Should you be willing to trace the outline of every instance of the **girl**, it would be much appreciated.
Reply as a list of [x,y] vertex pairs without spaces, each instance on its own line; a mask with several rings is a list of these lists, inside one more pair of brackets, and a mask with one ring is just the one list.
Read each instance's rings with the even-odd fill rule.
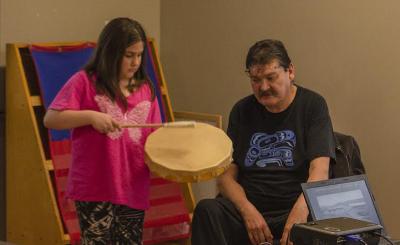
[[116,18],[109,22],[101,32],[94,55],[84,69],[73,75],[56,96],[45,116],[44,123],[46,127],[56,129],[72,129],[72,162],[68,178],[67,197],[75,200],[81,230],[82,244],[141,244],[144,214],[144,210],[149,206],[148,197],[150,177],[148,169],[144,162],[144,143],[151,132],[150,128],[121,128],[123,124],[160,123],[160,113],[152,85],[145,72],[145,62],[143,54],[146,49],[146,35],[140,24],[128,18]]

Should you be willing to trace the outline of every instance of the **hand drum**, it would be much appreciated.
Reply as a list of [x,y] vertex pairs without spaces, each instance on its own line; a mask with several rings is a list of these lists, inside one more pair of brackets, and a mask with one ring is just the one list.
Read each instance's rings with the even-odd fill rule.
[[186,127],[182,128],[176,127],[163,127],[158,129],[148,136],[145,146],[146,162],[151,171],[164,178],[178,182],[197,182],[211,179],[223,173],[228,167],[231,162],[232,147],[232,143],[228,136],[220,129],[205,123],[196,122],[194,127]]

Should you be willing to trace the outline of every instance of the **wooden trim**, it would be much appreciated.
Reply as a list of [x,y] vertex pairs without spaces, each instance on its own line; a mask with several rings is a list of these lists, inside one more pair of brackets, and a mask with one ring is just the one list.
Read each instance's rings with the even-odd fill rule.
[[164,94],[164,98],[166,105],[167,109],[168,108],[167,112],[168,114],[168,119],[169,117],[171,121],[175,121],[174,116],[172,110],[171,102],[168,94],[168,90],[164,75],[160,61],[159,56],[155,42],[153,39],[149,39],[150,48],[151,48],[156,57],[154,60],[156,68],[160,78],[160,85],[163,96]]
[[46,169],[49,171],[53,171],[54,170],[54,166],[52,160],[46,160],[45,163]]
[[196,112],[180,111],[175,111],[173,112],[176,119],[180,119],[193,120],[211,123],[213,125],[221,129],[222,129],[222,116],[218,114],[200,113]]
[[40,106],[42,105],[42,101],[40,96],[30,96],[30,101],[32,106]]
[[6,104],[7,108],[6,127],[7,136],[6,139],[6,203],[7,240],[19,244],[62,245],[64,233],[49,173],[46,166],[46,161],[42,145],[29,90],[23,67],[18,45],[14,44],[7,44],[6,54],[7,58],[6,87]]
[[70,238],[69,234],[64,234],[63,237],[63,244],[71,244]]

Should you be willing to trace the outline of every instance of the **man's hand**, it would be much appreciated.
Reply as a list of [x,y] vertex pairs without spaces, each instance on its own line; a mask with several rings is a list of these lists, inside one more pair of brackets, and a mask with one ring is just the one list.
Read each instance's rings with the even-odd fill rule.
[[241,213],[243,219],[252,245],[258,245],[263,242],[268,242],[272,244],[273,240],[273,237],[269,228],[264,218],[258,210],[249,202],[239,209]]
[[[292,227],[295,223],[303,223],[307,222],[307,219],[309,212],[307,205],[304,198],[303,194],[301,194],[294,205],[290,213],[286,222],[280,243],[282,245],[289,244],[290,245],[294,244],[290,241],[287,243],[289,234]],[[328,179],[329,169],[329,157],[319,157],[314,159],[310,162],[309,175],[307,182],[309,182]]]
[[273,240],[273,237],[269,228],[264,218],[259,211],[255,208],[253,204],[249,202],[243,189],[236,180],[238,173],[238,166],[235,164],[231,164],[227,171],[223,174],[217,179],[217,183],[221,194],[232,201],[237,209],[240,213],[243,219],[250,240],[253,245],[259,245],[263,242],[268,242],[272,244]]
[[281,245],[287,245],[285,244],[293,245],[293,243],[289,240],[288,240],[291,229],[294,224],[299,223],[303,223],[307,222],[307,218],[309,213],[306,203],[305,203],[303,195],[301,195],[290,212],[284,228],[282,236],[280,242]]

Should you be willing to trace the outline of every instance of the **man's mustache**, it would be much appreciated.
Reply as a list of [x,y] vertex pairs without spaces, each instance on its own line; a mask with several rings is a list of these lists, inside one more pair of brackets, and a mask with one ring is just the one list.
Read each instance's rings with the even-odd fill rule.
[[263,90],[265,91],[260,91],[259,93],[259,97],[270,96],[274,96],[277,94],[272,90]]

